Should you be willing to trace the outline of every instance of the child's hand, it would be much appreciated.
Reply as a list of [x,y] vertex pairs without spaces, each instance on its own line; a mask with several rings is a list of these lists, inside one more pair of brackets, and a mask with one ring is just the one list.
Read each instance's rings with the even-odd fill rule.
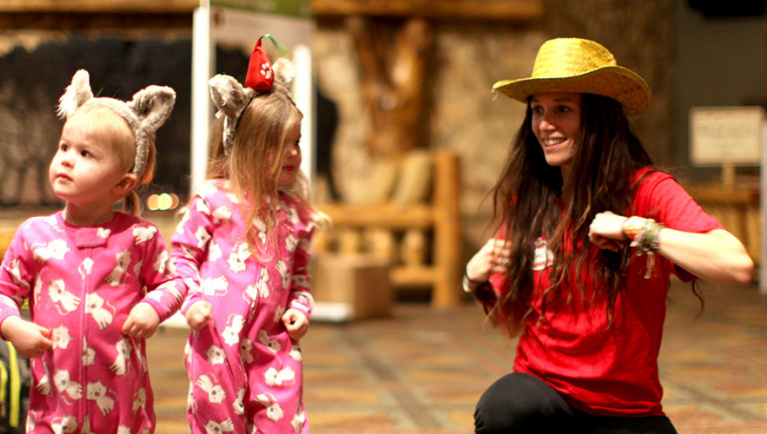
[[159,326],[160,322],[159,316],[155,310],[150,304],[143,302],[139,302],[132,309],[123,327],[122,332],[124,335],[141,339],[148,339],[155,333]]
[[212,305],[206,301],[197,301],[190,306],[187,311],[185,317],[191,328],[195,330],[199,330],[207,324],[212,318]]
[[52,334],[50,330],[31,322],[15,316],[10,316],[3,321],[1,330],[6,339],[11,342],[18,353],[25,357],[30,358],[42,357],[52,346]]
[[281,319],[286,328],[291,339],[298,340],[304,336],[308,330],[309,325],[309,321],[305,314],[299,310],[295,309],[288,309],[283,315]]

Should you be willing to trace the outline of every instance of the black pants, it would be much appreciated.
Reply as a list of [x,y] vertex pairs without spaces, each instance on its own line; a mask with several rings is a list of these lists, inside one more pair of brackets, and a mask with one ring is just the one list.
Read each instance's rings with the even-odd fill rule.
[[675,429],[668,418],[664,416],[634,417],[617,417],[590,415],[577,410],[570,406],[558,392],[543,381],[529,374],[513,373],[501,378],[485,391],[478,402],[475,412],[475,433],[561,433],[659,434],[663,433],[676,434]]

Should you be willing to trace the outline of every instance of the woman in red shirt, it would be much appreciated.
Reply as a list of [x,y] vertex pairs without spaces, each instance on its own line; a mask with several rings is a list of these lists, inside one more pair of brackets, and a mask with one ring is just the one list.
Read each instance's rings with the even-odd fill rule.
[[493,89],[527,104],[526,117],[515,138],[502,173],[492,191],[497,236],[486,243],[467,264],[464,288],[479,299],[492,322],[512,335],[520,335],[513,373],[498,380],[480,397],[475,414],[476,432],[577,432],[676,433],[661,407],[662,390],[657,367],[670,274],[688,282],[700,278],[718,284],[750,284],[754,265],[742,244],[711,216],[705,213],[670,175],[654,169],[650,157],[630,128],[627,117],[647,110],[653,97],[645,81],[633,71],[617,65],[611,52],[596,42],[573,37],[546,41],[539,50],[531,78],[499,81]]

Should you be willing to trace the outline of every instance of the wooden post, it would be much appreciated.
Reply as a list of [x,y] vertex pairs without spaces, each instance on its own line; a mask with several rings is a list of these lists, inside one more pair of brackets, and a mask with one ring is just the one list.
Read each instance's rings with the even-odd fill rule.
[[397,256],[396,241],[392,229],[380,227],[372,226],[364,229],[364,236],[366,248],[361,249],[365,252],[367,252],[380,261],[389,264],[395,263]]
[[414,228],[406,231],[402,239],[400,249],[400,256],[404,265],[408,267],[424,267],[428,247],[427,244],[426,236],[423,229],[418,228]]
[[434,205],[435,230],[434,228],[435,245],[440,247],[434,252],[434,265],[437,269],[432,297],[432,305],[439,308],[445,308],[459,305],[462,296],[461,283],[463,266],[461,262],[462,249],[461,236],[460,205],[459,196],[456,192],[460,191],[460,167],[458,155],[436,151],[434,155],[435,161],[435,180],[433,200]]
[[735,187],[735,165],[731,163],[723,163],[722,168],[722,184],[727,187]]

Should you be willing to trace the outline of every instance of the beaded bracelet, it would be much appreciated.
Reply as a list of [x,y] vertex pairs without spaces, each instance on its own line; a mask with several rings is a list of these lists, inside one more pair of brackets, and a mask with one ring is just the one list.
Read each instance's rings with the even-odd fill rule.
[[659,249],[659,234],[664,225],[651,219],[646,219],[645,223],[642,227],[639,232],[633,239],[631,243],[631,247],[636,247],[640,254],[645,254],[657,252]]
[[656,222],[652,219],[646,219],[644,224],[632,240],[630,246],[637,248],[637,254],[641,256],[645,254],[648,256],[647,263],[647,267],[645,275],[645,279],[650,279],[654,267],[655,259],[654,254],[660,249],[659,240],[659,233],[664,227],[663,223]]

